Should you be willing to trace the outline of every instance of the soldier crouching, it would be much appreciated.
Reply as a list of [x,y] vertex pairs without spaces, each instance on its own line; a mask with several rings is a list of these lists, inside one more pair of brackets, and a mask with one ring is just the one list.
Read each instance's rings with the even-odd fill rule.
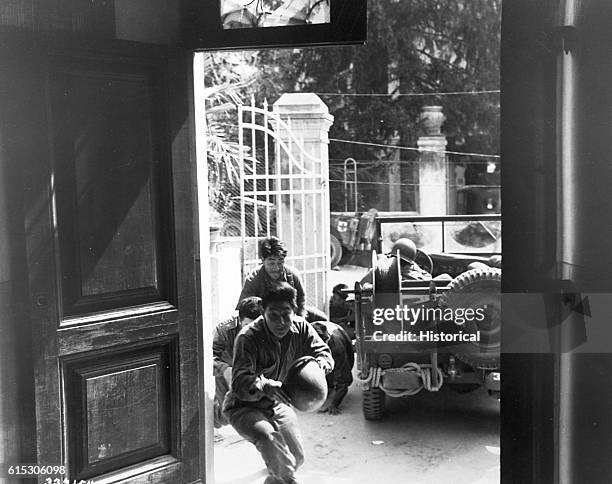
[[326,401],[318,412],[328,412],[333,415],[340,413],[339,405],[342,401],[348,392],[349,387],[353,381],[352,369],[354,364],[354,355],[352,342],[349,336],[341,326],[335,323],[327,321],[319,321],[312,324],[319,335],[322,339],[330,348],[334,362],[334,367],[333,371],[327,374],[326,377],[328,388],[328,396]]
[[284,281],[265,294],[262,299],[263,315],[242,330],[235,341],[231,388],[225,400],[224,411],[230,423],[239,434],[254,444],[263,457],[269,474],[265,484],[297,484],[295,473],[304,460],[304,453],[296,415],[282,390],[282,384],[292,364],[302,356],[312,356],[326,374],[333,370],[333,361],[329,347],[322,340],[311,325],[295,314],[296,306],[296,290]]

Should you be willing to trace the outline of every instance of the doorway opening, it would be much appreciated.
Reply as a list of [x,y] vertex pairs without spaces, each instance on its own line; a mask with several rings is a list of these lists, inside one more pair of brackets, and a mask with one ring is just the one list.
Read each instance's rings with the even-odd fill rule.
[[[369,6],[369,45],[203,53],[206,106],[209,219],[210,223],[211,305],[210,334],[218,324],[234,317],[244,278],[258,263],[257,241],[272,235],[289,241],[290,263],[307,282],[306,296],[332,319],[334,290],[343,284],[350,289],[372,269],[372,250],[391,252],[397,239],[408,238],[437,263],[437,254],[452,250],[440,238],[456,244],[455,251],[485,265],[484,272],[498,274],[494,256],[501,253],[499,134],[499,79],[500,1],[478,7],[458,0],[442,7],[436,3],[391,2]],[[340,406],[341,413],[299,413],[307,460],[298,474],[306,482],[395,482],[399,474],[432,484],[452,475],[453,482],[499,482],[499,378],[499,359],[471,366],[455,354],[440,354],[441,388],[398,397],[387,392],[382,419],[371,419],[372,394],[363,385],[369,374],[361,372],[359,354],[353,372],[354,380]],[[217,483],[264,482],[267,470],[256,448],[227,425],[215,429],[214,470]],[[274,116],[293,102],[299,112],[299,97],[307,96],[333,119],[323,138],[327,168],[318,181],[304,176],[310,172],[296,153],[313,149],[297,117],[285,116],[283,129]],[[282,217],[327,200],[327,212],[316,211],[309,222],[304,216]],[[282,180],[283,148],[293,155],[295,164]],[[452,385],[448,378],[455,368],[471,377],[470,382]],[[468,268],[447,267],[429,270],[449,273],[453,284]],[[315,192],[322,183],[327,185],[314,204],[302,201],[307,192]],[[318,237],[311,247],[304,239],[304,222]],[[354,293],[340,301],[352,312]],[[315,260],[318,256],[325,264],[318,279]],[[412,218],[424,216],[439,218],[425,222]],[[304,249],[305,260],[299,262],[297,252]],[[396,216],[395,225],[380,222]],[[403,368],[407,358],[396,364]]]

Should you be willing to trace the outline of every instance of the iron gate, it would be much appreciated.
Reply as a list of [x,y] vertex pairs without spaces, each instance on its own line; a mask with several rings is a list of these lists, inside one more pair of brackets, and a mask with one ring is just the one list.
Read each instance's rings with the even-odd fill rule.
[[329,183],[327,149],[322,150],[310,141],[306,144],[302,136],[298,137],[297,132],[304,134],[303,125],[296,129],[300,121],[291,118],[291,113],[280,113],[275,105],[270,110],[266,101],[261,109],[251,100],[250,106],[242,105],[238,107],[240,155],[240,198],[243,280],[249,272],[260,264],[257,252],[258,243],[263,238],[275,235],[284,241],[289,252],[285,262],[300,273],[306,294],[306,302],[327,311],[327,272],[330,266],[329,216]]

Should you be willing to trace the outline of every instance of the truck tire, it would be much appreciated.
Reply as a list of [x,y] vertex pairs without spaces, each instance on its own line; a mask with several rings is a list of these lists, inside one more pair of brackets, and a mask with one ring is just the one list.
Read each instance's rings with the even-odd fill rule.
[[380,420],[384,416],[386,407],[385,402],[385,393],[379,388],[371,388],[371,389],[363,391],[363,413],[366,420]]
[[501,269],[487,268],[474,269],[466,272],[457,277],[450,285],[449,289],[440,299],[440,306],[455,309],[466,309],[470,308],[476,311],[480,308],[485,316],[481,321],[473,320],[465,322],[461,328],[464,333],[480,331],[480,342],[465,342],[459,345],[457,349],[452,352],[459,360],[477,369],[498,369],[500,365],[501,333]]
[[377,255],[376,266],[373,274],[374,282],[374,307],[383,308],[395,308],[400,302],[400,284],[398,259],[395,257],[390,257],[386,255]]
[[332,234],[330,234],[330,267],[333,268],[337,266],[340,262],[342,258],[343,253],[343,249],[342,245],[338,239]]

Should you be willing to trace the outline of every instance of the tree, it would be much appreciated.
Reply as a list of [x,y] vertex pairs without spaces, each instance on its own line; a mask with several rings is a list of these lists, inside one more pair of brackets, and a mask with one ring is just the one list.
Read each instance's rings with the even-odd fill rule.
[[[272,49],[254,53],[252,62],[257,68],[256,81],[246,90],[260,102],[265,98],[272,102],[285,92],[318,92],[336,119],[329,135],[333,138],[387,145],[399,137],[399,146],[414,146],[420,133],[419,115],[423,105],[442,105],[447,119],[443,129],[449,140],[448,149],[453,151],[495,154],[499,152],[499,94],[410,96],[416,94],[474,91],[494,91],[499,89],[499,60],[501,0],[373,0],[368,3],[368,41],[366,46],[344,46],[302,49]],[[360,177],[367,175],[373,184],[384,183],[383,168],[393,150],[331,142],[330,159],[339,163],[348,157],[370,162],[366,173],[360,169]],[[332,165],[331,178],[338,178],[340,164]],[[402,159],[413,160],[417,155],[402,151]],[[475,167],[476,176],[487,165],[481,164]],[[332,206],[344,205],[337,199]],[[341,191],[334,190],[338,197],[343,197]]]
[[500,0],[380,0],[369,2],[368,23],[368,41],[366,46],[334,47],[308,49],[270,50],[258,52],[258,70],[255,94],[260,99],[264,97],[273,100],[284,92],[299,91],[344,94],[389,94],[390,87],[396,96],[364,97],[323,96],[336,118],[333,129],[336,134],[343,133],[365,136],[375,141],[385,140],[397,130],[402,134],[402,142],[411,142],[416,138],[415,120],[423,104],[442,103],[447,114],[446,132],[456,147],[471,151],[498,152],[497,124],[499,100],[497,95],[403,97],[396,94],[497,90],[499,83]]
[[232,197],[239,193],[240,153],[241,148],[237,140],[237,128],[235,121],[235,115],[238,105],[242,104],[243,94],[253,80],[254,71],[245,70],[244,54],[230,53],[223,57],[206,54],[204,58],[205,82],[204,96],[206,109],[208,179],[209,183],[209,203],[211,207],[211,225],[221,225],[225,215],[232,205]]

